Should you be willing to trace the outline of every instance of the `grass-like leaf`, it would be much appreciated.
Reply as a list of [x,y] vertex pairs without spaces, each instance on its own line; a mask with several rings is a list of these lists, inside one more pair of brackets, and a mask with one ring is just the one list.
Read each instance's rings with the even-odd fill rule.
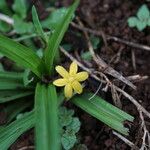
[[47,72],[50,74],[53,68],[53,63],[54,59],[59,47],[60,43],[61,42],[64,35],[68,27],[70,22],[73,17],[73,15],[78,5],[79,1],[80,0],[76,0],[74,4],[70,7],[64,16],[64,17],[57,27],[56,27],[54,31],[50,37],[49,39],[47,48],[44,54],[45,61]]
[[0,128],[0,149],[3,150],[7,150],[14,141],[15,143],[15,139],[16,141],[18,137],[26,131],[33,127],[35,122],[35,120],[33,112],[29,112],[31,113],[23,114],[25,115],[21,117],[23,118],[17,119],[17,120],[13,122],[9,125],[5,127]]
[[3,71],[2,73],[0,70],[0,78],[10,79],[23,80],[23,73],[9,72]]
[[35,136],[36,142],[36,150],[59,150],[60,148],[59,126],[58,123],[58,107],[57,96],[55,88],[53,85],[45,86],[47,85],[42,85],[38,83],[36,88],[35,101],[35,118],[36,116],[35,130],[36,138]]
[[0,93],[0,103],[4,103],[10,101],[20,98],[28,96],[34,93],[33,92],[31,89],[31,91],[29,90],[19,90],[15,89],[17,90],[1,90]]
[[33,101],[29,100],[28,102],[26,99],[22,99],[18,101],[15,101],[7,103],[7,104],[4,109],[3,111],[5,111],[7,118],[6,116],[7,124],[11,122],[16,116],[24,110],[32,105]]
[[41,75],[42,71],[43,68],[41,67],[42,61],[32,50],[24,46],[23,45],[16,42],[2,35],[0,35],[0,52],[12,60],[26,68],[32,69],[30,70],[35,73],[38,77],[39,77],[43,76]]
[[0,79],[0,90],[8,90],[21,89],[29,89],[33,88],[31,87],[27,86],[29,87],[24,87],[23,83],[20,82],[15,80],[12,80]]
[[11,89],[24,88],[23,81],[23,74],[21,73],[7,72],[0,72],[0,90],[7,90]]
[[35,6],[33,6],[32,9],[32,17],[35,29],[38,34],[43,40],[43,41],[47,42],[47,38],[48,39],[46,34],[45,34],[43,30],[40,22],[38,16]]
[[[102,99],[101,97],[97,96],[94,97],[94,98],[90,100],[91,102],[103,110],[112,115],[117,119],[120,121],[128,120],[129,121],[133,121],[134,117],[133,117],[125,112],[116,107]],[[90,99],[88,98],[93,96],[93,93],[89,93],[85,95],[84,94],[85,99]]]
[[91,115],[100,120],[106,124],[110,127],[125,135],[128,135],[128,129],[123,126],[123,122],[126,120],[133,121],[134,118],[126,113],[120,110],[114,106],[106,102],[100,98],[101,97],[96,96],[90,100],[88,99],[93,95],[91,94],[85,94],[81,96],[78,96],[74,97],[71,101],[76,105]]

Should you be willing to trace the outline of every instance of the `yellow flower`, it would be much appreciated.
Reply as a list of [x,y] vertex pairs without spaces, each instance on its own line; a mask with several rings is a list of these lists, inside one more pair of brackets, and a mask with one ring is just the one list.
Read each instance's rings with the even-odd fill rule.
[[78,69],[78,66],[76,62],[74,61],[73,61],[70,66],[69,71],[70,72],[65,71],[67,70],[61,66],[56,66],[56,70],[63,78],[58,79],[53,82],[54,85],[57,86],[62,87],[60,86],[65,86],[64,91],[66,99],[67,98],[71,98],[73,94],[73,89],[76,93],[81,94],[83,92],[83,88],[81,84],[79,83],[87,79],[88,77],[88,73],[85,71],[84,71],[77,73]]

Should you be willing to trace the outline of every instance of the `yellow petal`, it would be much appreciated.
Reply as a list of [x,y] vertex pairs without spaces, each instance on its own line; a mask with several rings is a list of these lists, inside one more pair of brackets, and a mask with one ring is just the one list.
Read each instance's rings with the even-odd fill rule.
[[78,81],[74,81],[71,85],[75,91],[76,92],[79,94],[81,94],[83,90],[82,86]]
[[80,72],[76,74],[76,80],[81,81],[79,82],[86,80],[88,77],[89,76],[87,72],[85,71],[81,72]]
[[69,74],[66,70],[66,69],[61,66],[56,66],[55,70],[56,68],[56,70],[62,77],[67,78],[69,77]]
[[76,62],[74,61],[73,61],[70,66],[69,73],[71,75],[75,75],[76,74],[78,70],[78,66]]
[[67,84],[67,80],[65,79],[61,79],[63,78],[59,79],[58,79],[53,82],[54,85],[57,86],[65,86]]
[[67,84],[64,89],[65,97],[67,98],[71,98],[72,96],[73,91],[71,85],[69,84]]

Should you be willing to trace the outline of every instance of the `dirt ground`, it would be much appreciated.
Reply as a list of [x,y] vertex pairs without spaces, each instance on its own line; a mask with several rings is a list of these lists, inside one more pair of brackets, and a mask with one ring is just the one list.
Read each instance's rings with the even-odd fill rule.
[[[141,0],[124,0],[126,1],[118,0],[81,0],[80,6],[77,11],[78,16],[85,26],[95,30],[102,30],[105,34],[118,37],[126,40],[145,45],[150,46],[150,31],[150,27],[147,27],[144,31],[140,32],[133,28],[129,28],[127,24],[127,19],[128,17],[136,14],[138,8],[147,1]],[[146,76],[150,76],[150,55],[149,51],[147,51],[129,46],[112,40],[107,40],[108,49],[103,45],[96,51],[106,62],[116,70],[125,76],[139,75]],[[113,136],[112,130],[102,123],[75,107],[76,111],[76,115],[79,116],[80,120],[82,123],[80,134],[81,143],[85,144],[89,150],[127,150],[131,148],[120,139],[114,135]],[[136,108],[128,99],[121,96],[122,109],[135,117],[134,121],[130,128],[130,133],[127,138],[134,143],[141,144],[141,138],[142,134],[140,131],[141,122],[139,116],[139,114]],[[150,111],[150,80],[148,79],[146,80],[135,83],[137,87],[137,91],[127,87],[124,90],[134,97],[146,110]],[[70,27],[68,32],[65,38],[68,42],[73,42],[77,49],[85,49],[87,45],[85,39],[79,39],[75,36],[74,32],[82,32],[72,27]],[[12,145],[11,150],[17,150],[23,146],[34,145],[33,129],[20,137],[17,142]],[[113,103],[110,90],[106,93],[102,91],[99,91],[99,95],[108,101],[108,102]],[[90,79],[88,84],[92,85],[92,91],[95,92],[100,84],[92,79]],[[67,6],[70,2],[70,0],[64,0],[60,2],[56,2],[57,7],[63,6]],[[110,62],[111,59],[118,53],[121,55],[118,61],[113,60]],[[148,129],[150,130],[150,121],[145,115],[146,124]],[[135,58],[135,64],[133,61],[133,55]],[[150,7],[150,3],[147,3],[149,7]],[[68,107],[74,107],[73,105]],[[75,55],[74,53],[71,54]]]

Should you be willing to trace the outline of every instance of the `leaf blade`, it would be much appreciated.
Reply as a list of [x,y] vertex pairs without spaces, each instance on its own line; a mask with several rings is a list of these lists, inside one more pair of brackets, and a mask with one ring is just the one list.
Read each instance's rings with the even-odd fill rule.
[[26,16],[27,9],[26,5],[26,1],[24,0],[15,0],[13,6],[12,6],[14,11],[19,15],[20,15],[20,16],[23,20]]
[[11,122],[14,118],[16,118],[17,115],[27,108],[30,107],[33,102],[34,101],[26,101],[26,99],[21,99],[21,100],[9,103],[7,103],[5,108],[4,109],[4,113],[5,111],[7,118],[6,116],[7,120],[6,118],[7,121],[7,124]]
[[94,117],[108,125],[108,126],[125,135],[128,135],[128,129],[123,126],[123,121],[122,119],[118,119],[113,115],[111,115],[106,109],[105,111],[99,107],[92,103],[87,99],[83,98],[85,97],[79,96],[81,97],[76,97],[72,98],[72,100],[71,101],[76,105]]
[[24,46],[23,45],[16,42],[2,35],[0,35],[0,52],[2,53],[9,58],[19,64],[26,68],[32,69],[30,70],[35,73],[38,77],[41,77],[42,69],[41,65],[42,63],[41,59],[30,49]]
[[142,21],[144,21],[144,19],[148,19],[150,15],[149,9],[148,8],[146,4],[143,4],[139,9],[137,13],[137,17]]
[[5,150],[9,148],[12,143],[16,140],[17,140],[17,139],[21,134],[30,129],[34,126],[34,116],[33,112],[31,112],[25,115],[21,118],[17,120],[16,120],[9,125],[5,127],[2,127],[0,136],[0,144],[1,150]]
[[50,37],[49,39],[47,48],[44,54],[44,57],[47,70],[49,74],[51,73],[53,65],[54,58],[58,50],[59,46],[60,43],[68,27],[72,17],[73,17],[73,13],[74,13],[76,8],[77,8],[79,1],[80,0],[76,0],[74,4],[68,9],[68,11],[62,20],[62,21],[56,28],[54,32]]
[[46,42],[47,42],[47,36],[44,32],[40,23],[37,12],[35,6],[33,6],[32,9],[32,17],[35,29],[36,29],[36,31],[41,38]]
[[35,103],[35,112],[36,122],[35,126],[36,140],[36,149],[39,150],[43,149],[44,150],[48,150],[52,149],[59,150],[60,148],[60,143],[59,139],[60,139],[59,135],[58,118],[58,108],[57,97],[56,93],[55,88],[52,84],[47,87],[38,83],[36,88]]
[[[113,105],[107,102],[100,97],[99,96],[95,96],[92,100],[91,98],[91,102],[92,102],[96,105],[100,107],[102,109],[106,109],[104,110],[110,113],[108,114],[111,114],[115,117],[117,117],[121,119],[122,121],[124,120],[133,121],[134,117],[133,117],[125,112],[121,110]],[[83,97],[86,99],[88,99],[93,96],[93,93],[87,93],[86,96],[84,93]]]
[[25,90],[1,90],[0,93],[0,103],[3,103],[11,101],[24,97],[28,96],[33,94],[33,91]]

